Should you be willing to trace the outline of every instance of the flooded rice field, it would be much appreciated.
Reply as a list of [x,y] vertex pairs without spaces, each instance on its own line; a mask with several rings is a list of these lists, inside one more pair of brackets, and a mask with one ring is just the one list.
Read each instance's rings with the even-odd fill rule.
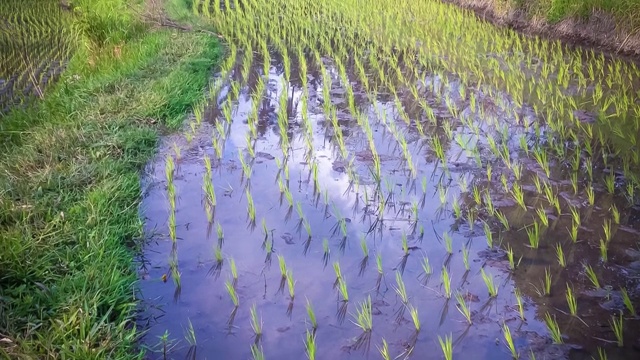
[[196,2],[193,10],[210,19],[228,42],[227,56],[211,80],[208,100],[198,105],[183,133],[167,136],[144,178],[143,216],[149,240],[141,265],[142,325],[148,330],[142,341],[148,358],[273,359],[459,358],[464,359],[632,359],[640,356],[640,328],[637,315],[640,269],[637,136],[640,123],[637,65],[490,27],[462,11],[436,1],[394,3],[372,0],[270,1],[253,0],[241,4]]
[[9,0],[0,2],[0,61],[0,115],[7,112],[13,107],[26,105],[29,101],[43,97],[46,87],[60,77],[75,46],[76,35],[72,25],[72,12],[56,0]]

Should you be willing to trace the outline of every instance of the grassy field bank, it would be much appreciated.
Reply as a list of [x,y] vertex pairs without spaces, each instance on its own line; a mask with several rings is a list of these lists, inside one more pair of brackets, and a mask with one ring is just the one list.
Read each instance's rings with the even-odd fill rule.
[[506,25],[528,33],[545,35],[555,38],[560,38],[569,42],[594,46],[606,51],[640,57],[640,0],[535,0],[531,1],[517,0],[442,0],[444,1],[475,10],[478,15],[500,25]]
[[[61,80],[47,92],[45,99],[37,104],[0,118],[0,312],[0,358],[135,358],[136,329],[132,320],[136,307],[134,253],[142,231],[138,208],[140,196],[139,171],[154,151],[160,130],[177,128],[192,104],[201,97],[210,72],[219,55],[220,47],[214,37],[201,33],[155,27],[138,15],[149,10],[149,2],[128,5],[126,0],[74,0],[77,26],[82,29],[81,42]],[[171,1],[170,8],[186,16],[182,1]]]

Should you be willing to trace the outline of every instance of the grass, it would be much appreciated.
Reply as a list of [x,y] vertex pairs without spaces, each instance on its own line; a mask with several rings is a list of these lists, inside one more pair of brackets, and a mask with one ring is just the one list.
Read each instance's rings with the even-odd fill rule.
[[84,10],[77,20],[82,28],[82,42],[59,83],[47,91],[44,100],[21,111],[15,111],[3,117],[0,123],[0,185],[4,191],[0,196],[0,237],[4,240],[0,255],[0,299],[0,329],[12,341],[13,347],[0,349],[0,357],[114,358],[125,359],[139,356],[135,351],[136,329],[132,321],[137,303],[132,287],[137,278],[133,262],[137,239],[141,238],[142,230],[138,209],[140,191],[139,172],[154,152],[161,129],[176,129],[191,106],[202,96],[209,72],[219,56],[219,46],[216,40],[205,34],[148,29],[121,0],[80,0],[73,3]]

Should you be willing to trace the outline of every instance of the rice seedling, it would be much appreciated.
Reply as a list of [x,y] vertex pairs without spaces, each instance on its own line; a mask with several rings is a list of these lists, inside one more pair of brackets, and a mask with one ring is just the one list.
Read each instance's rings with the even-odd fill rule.
[[618,209],[614,203],[613,205],[611,205],[610,209],[615,226],[620,224],[620,213]]
[[364,332],[368,332],[372,331],[373,321],[371,299],[372,298],[368,297],[365,301],[357,307],[356,312],[353,316],[355,320],[354,323]]
[[258,317],[257,311],[256,308],[256,304],[254,303],[251,308],[250,311],[250,323],[256,339],[256,343],[258,342],[262,335],[262,319]]
[[595,193],[592,185],[588,186],[587,186],[585,191],[586,191],[588,202],[590,206],[593,206],[595,202]]
[[509,230],[510,228],[509,222],[508,219],[505,214],[499,211],[497,211],[496,210],[495,215],[503,226],[503,227],[505,230]]
[[348,288],[345,279],[341,277],[340,276],[340,280],[338,282],[338,289],[342,299],[341,301],[347,303],[349,300]]
[[634,318],[637,317],[637,314],[633,303],[625,287],[620,289],[622,299],[625,306],[629,312]]
[[537,221],[534,221],[533,225],[528,227],[525,229],[526,231],[529,242],[529,247],[535,249],[539,248],[540,236],[540,232],[539,225]]
[[599,281],[595,272],[591,266],[591,265],[584,264],[583,267],[585,271],[585,273],[587,277],[595,288],[600,289],[601,287]]
[[565,268],[566,266],[566,260],[564,252],[561,244],[559,243],[557,244],[556,245],[556,256],[558,263],[561,266],[559,267]]
[[613,235],[612,234],[612,227],[611,220],[608,220],[608,219],[603,222],[603,230],[605,237],[605,242],[608,243],[611,241]]
[[537,208],[536,211],[537,215],[541,222],[544,227],[548,227],[549,226],[548,217],[544,209],[542,208]]
[[448,232],[445,232],[443,236],[445,247],[446,250],[449,255],[451,255],[453,254],[452,243],[452,239]]
[[613,331],[616,338],[616,342],[618,347],[623,347],[624,345],[624,320],[622,314],[622,312],[620,312],[619,316],[612,316],[610,322],[609,320],[609,324]]
[[292,271],[293,270],[287,270],[287,272],[286,276],[289,294],[291,301],[292,299],[292,302],[295,297],[295,282],[293,278]]
[[555,318],[555,316],[553,317],[547,312],[545,315],[544,321],[547,328],[552,338],[554,344],[563,344],[563,340],[561,331]]
[[603,262],[608,262],[608,243],[602,239],[600,239],[599,249],[600,251],[600,257]]
[[469,257],[469,250],[468,246],[463,246],[462,249],[463,259],[463,263],[466,271],[468,271],[470,270]]
[[236,290],[234,286],[231,282],[227,281],[225,283],[225,287],[233,303],[234,307],[238,308],[239,304],[239,301],[238,296]]
[[484,232],[486,239],[488,247],[491,248],[493,247],[493,234],[488,224],[489,223],[484,222],[483,224]]
[[313,330],[315,331],[316,330],[318,325],[317,322],[316,316],[312,306],[309,300],[307,299],[306,307],[306,311]]
[[505,344],[511,353],[512,358],[515,359],[519,359],[519,354],[515,346],[510,329],[506,323],[503,323],[502,329],[503,331],[503,335],[505,340]]
[[518,267],[522,259],[522,255],[516,263],[513,250],[510,245],[507,245],[506,253],[509,264],[509,269],[513,271],[514,270]]
[[566,293],[565,295],[567,303],[569,309],[569,313],[573,316],[577,316],[577,299],[572,289],[567,282],[566,287]]
[[305,337],[305,348],[307,356],[309,360],[315,360],[316,356],[317,345],[316,344],[316,336],[314,332],[309,332],[307,329]]
[[383,360],[391,360],[392,358],[389,352],[388,345],[387,341],[383,338],[382,341],[382,346],[378,346],[378,350]]
[[446,268],[446,267],[443,266],[441,273],[441,278],[443,287],[444,295],[447,299],[451,298],[451,281],[450,276]]
[[496,297],[498,293],[498,289],[494,283],[494,280],[492,275],[488,274],[483,270],[485,269],[481,269],[481,274],[484,282],[491,297]]
[[402,276],[400,272],[396,272],[396,285],[394,289],[401,301],[405,306],[409,303],[408,295]]
[[442,351],[445,358],[445,360],[452,360],[453,358],[453,341],[452,336],[450,333],[449,335],[445,335],[444,339],[439,336],[438,335],[438,340]]
[[235,287],[237,285],[238,277],[237,269],[235,261],[233,258],[229,258],[230,271],[232,276],[232,285]]
[[534,286],[535,291],[537,292],[539,296],[543,297],[544,296],[550,296],[551,294],[552,280],[552,276],[549,268],[545,268],[545,275],[541,282],[540,288],[538,288]]
[[598,359],[601,360],[607,360],[608,358],[606,352],[603,348],[598,346],[597,349]]
[[515,287],[514,292],[514,293],[518,307],[518,309],[519,315],[521,320],[524,321],[526,320],[524,314],[524,307],[523,302],[522,295],[519,289]]
[[457,292],[456,294],[457,306],[458,311],[464,316],[468,324],[471,325],[472,323],[471,315],[471,311],[464,297],[461,293]]
[[511,194],[513,198],[516,202],[522,209],[526,211],[527,209],[524,198],[524,193],[522,189],[522,188],[518,182],[515,182],[512,187],[511,190]]

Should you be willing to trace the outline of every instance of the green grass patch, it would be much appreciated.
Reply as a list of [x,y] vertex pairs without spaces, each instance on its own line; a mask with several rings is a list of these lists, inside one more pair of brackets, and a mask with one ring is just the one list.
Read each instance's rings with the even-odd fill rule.
[[[136,329],[132,318],[136,306],[135,289],[136,274],[133,259],[138,240],[142,235],[138,206],[140,195],[139,173],[144,163],[153,155],[160,131],[177,128],[192,104],[203,95],[209,73],[219,57],[219,44],[215,38],[204,34],[147,29],[120,0],[102,0],[89,12],[89,1],[74,1],[86,15],[85,41],[92,45],[81,47],[73,58],[61,81],[53,87],[42,102],[0,118],[0,237],[3,241],[0,256],[0,337],[8,339],[0,345],[0,357],[33,358],[133,358],[141,356],[135,351]],[[122,14],[117,17],[108,9],[118,9]]]

